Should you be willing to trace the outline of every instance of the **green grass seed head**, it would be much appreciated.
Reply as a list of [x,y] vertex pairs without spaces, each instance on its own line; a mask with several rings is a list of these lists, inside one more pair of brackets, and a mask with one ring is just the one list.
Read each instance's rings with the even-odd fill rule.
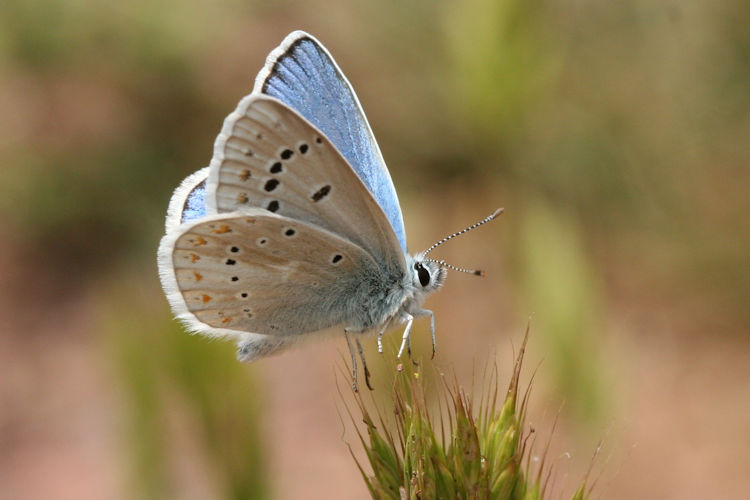
[[[424,378],[417,367],[409,364],[396,370],[392,384],[392,410],[378,414],[393,414],[390,433],[383,417],[376,424],[358,392],[355,396],[367,436],[356,429],[373,473],[368,476],[361,463],[357,464],[372,497],[378,499],[467,498],[518,499],[544,499],[549,475],[542,479],[541,469],[533,479],[528,475],[530,450],[527,442],[532,430],[524,435],[523,424],[528,390],[519,405],[519,381],[528,333],[527,329],[504,400],[498,401],[497,368],[489,389],[482,395],[478,410],[474,410],[474,402],[455,380],[434,385],[435,395],[445,404],[439,405],[438,418],[433,418],[428,410]],[[584,480],[572,498],[578,500],[588,497]],[[359,420],[348,410],[353,422]]]

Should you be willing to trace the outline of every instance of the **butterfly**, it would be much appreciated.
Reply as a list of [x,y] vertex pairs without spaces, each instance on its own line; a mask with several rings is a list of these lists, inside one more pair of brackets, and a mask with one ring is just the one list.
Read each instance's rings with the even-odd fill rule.
[[[352,359],[353,387],[356,392],[357,362],[350,335],[377,331],[380,353],[384,332],[397,325],[405,325],[398,357],[410,346],[410,333],[414,318],[428,315],[435,353],[435,325],[433,311],[421,308],[426,297],[444,284],[447,269],[482,274],[425,257],[430,251],[447,240],[496,218],[502,210],[416,254],[408,254],[403,219],[394,185],[361,106],[351,86],[325,47],[309,34],[295,30],[269,55],[252,91],[224,121],[210,165],[190,175],[176,188],[168,207],[165,233],[158,248],[159,277],[173,311],[189,330],[211,337],[226,337],[236,341],[238,360],[248,362],[280,351],[301,338],[338,325],[343,328]],[[358,336],[354,336],[369,386],[369,376]]]

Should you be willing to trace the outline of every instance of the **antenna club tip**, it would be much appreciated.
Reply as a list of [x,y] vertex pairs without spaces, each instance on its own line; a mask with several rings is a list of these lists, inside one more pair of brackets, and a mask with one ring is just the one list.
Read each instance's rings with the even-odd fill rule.
[[497,217],[503,213],[504,212],[504,208],[498,208],[490,217],[493,219]]
[[485,274],[484,270],[475,270],[473,273],[474,275],[484,277],[485,275]]

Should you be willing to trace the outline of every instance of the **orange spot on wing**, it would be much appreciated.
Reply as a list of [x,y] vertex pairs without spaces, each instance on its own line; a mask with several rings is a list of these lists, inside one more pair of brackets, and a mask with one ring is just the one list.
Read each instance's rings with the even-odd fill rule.
[[202,302],[205,303],[209,302],[213,298],[206,294],[203,294],[202,297]]
[[222,324],[226,324],[230,322],[231,320],[231,318],[229,317],[224,317],[221,322]]
[[202,275],[197,272],[194,272],[195,281],[201,281],[202,279]]
[[226,233],[231,232],[231,229],[226,225],[220,225],[218,228],[213,231],[214,233],[218,234],[222,234]]
[[246,169],[245,169],[239,176],[242,181],[245,181],[252,176],[250,170]]
[[201,258],[196,254],[192,253],[190,255],[190,259],[192,263],[194,263]]
[[200,236],[197,236],[196,238],[192,240],[193,245],[195,246],[199,246],[204,245],[207,243],[205,239]]

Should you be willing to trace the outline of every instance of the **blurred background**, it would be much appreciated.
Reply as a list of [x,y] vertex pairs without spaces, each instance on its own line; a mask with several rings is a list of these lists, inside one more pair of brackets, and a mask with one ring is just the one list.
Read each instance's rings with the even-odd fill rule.
[[[486,279],[451,273],[445,288],[426,303],[437,314],[438,356],[430,363],[428,324],[422,320],[414,332],[416,357],[429,366],[456,373],[463,385],[482,384],[479,367],[496,362],[504,386],[527,321],[532,320],[525,381],[536,371],[528,420],[546,440],[558,414],[551,455],[556,470],[555,491],[572,492],[600,440],[604,443],[594,468],[595,496],[606,498],[734,498],[747,495],[750,460],[750,233],[747,222],[750,200],[750,6],[743,0],[715,2],[461,0],[278,2],[236,0],[100,2],[80,0],[4,0],[0,20],[0,335],[0,499],[256,498],[366,498],[367,492],[346,445],[360,453],[348,419],[340,416],[347,401],[346,345],[338,336],[248,366],[235,362],[233,345],[186,335],[172,317],[158,281],[155,256],[169,197],[182,178],[208,163],[223,119],[249,90],[268,53],[294,28],[311,32],[327,46],[358,92],[399,191],[412,252],[505,206],[506,213],[496,222],[443,246],[436,255],[455,265],[485,268]],[[375,385],[374,400],[387,404],[389,376],[370,339],[366,343]]]

